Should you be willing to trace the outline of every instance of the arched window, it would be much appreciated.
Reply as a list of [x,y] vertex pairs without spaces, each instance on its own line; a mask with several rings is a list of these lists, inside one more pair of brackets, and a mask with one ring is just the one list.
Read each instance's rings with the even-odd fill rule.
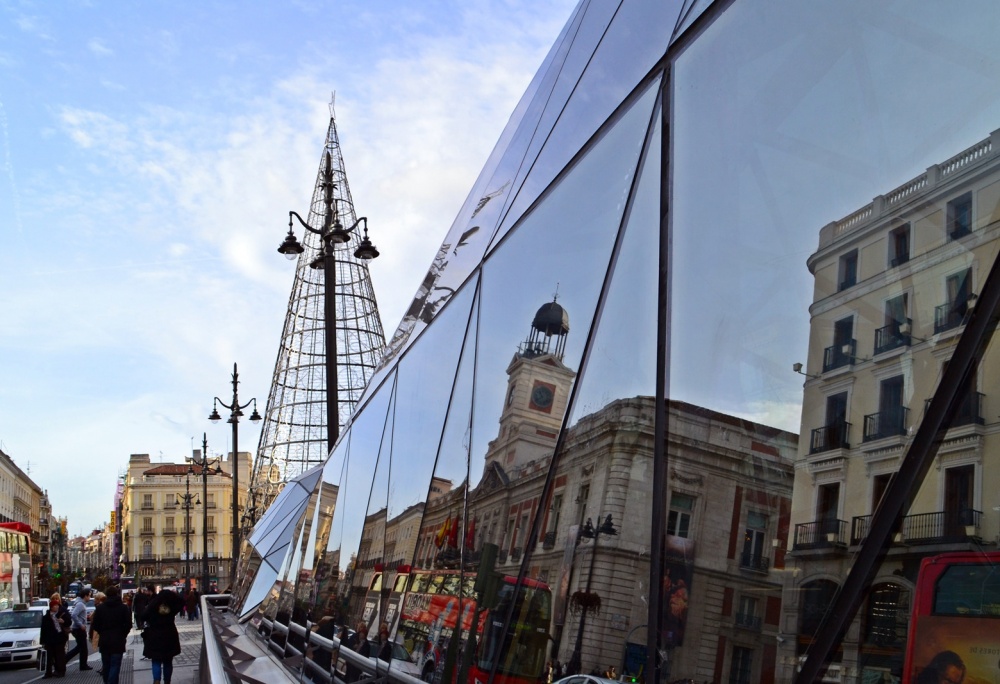
[[168,540],[166,543],[166,557],[174,557],[175,553],[175,545],[173,540]]
[[152,558],[152,541],[147,540],[143,542],[142,549],[142,556],[144,559],[148,559]]
[[214,557],[214,539],[210,538],[207,541],[207,545],[208,553],[209,557]]
[[817,580],[803,585],[801,592],[799,635],[809,638],[814,636],[827,610],[832,603],[839,586],[834,582],[827,580]]
[[865,643],[881,646],[897,646],[901,648],[905,646],[910,609],[910,591],[905,587],[895,583],[888,582],[874,585],[868,594],[866,610],[864,614],[864,639]]

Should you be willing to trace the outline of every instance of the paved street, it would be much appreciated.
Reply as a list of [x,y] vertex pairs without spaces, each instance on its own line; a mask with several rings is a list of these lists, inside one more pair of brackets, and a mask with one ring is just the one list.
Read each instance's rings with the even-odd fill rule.
[[[182,653],[174,659],[172,684],[192,684],[198,681],[198,667],[203,636],[201,620],[191,621],[178,617],[176,621],[180,638]],[[120,677],[120,684],[153,684],[151,661],[142,659],[142,641],[137,630],[133,630],[129,638],[128,649],[123,660],[123,665]],[[102,678],[97,673],[101,662],[99,653],[95,652],[90,655],[88,663],[95,670],[80,672],[77,657],[68,665],[66,676],[61,682],[84,682],[92,684],[100,684]],[[44,674],[36,669],[25,668],[15,669],[6,667],[0,670],[0,684],[22,684],[28,682],[42,681]]]

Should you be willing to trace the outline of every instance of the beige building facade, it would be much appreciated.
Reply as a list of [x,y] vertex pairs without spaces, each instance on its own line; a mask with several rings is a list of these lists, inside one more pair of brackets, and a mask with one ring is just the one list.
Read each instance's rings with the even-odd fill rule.
[[[122,505],[123,575],[134,575],[137,582],[149,585],[170,585],[190,581],[193,586],[203,591],[203,559],[207,559],[208,586],[223,590],[231,584],[230,569],[232,558],[232,455],[217,461],[210,460],[204,482],[201,467],[190,463],[152,463],[148,454],[132,454],[129,461]],[[249,482],[251,465],[249,452],[239,452],[240,482]],[[240,492],[241,505],[245,506],[246,489]],[[201,460],[201,450],[194,450],[194,461]],[[215,466],[222,469],[215,473]]]
[[[782,666],[787,679],[810,642],[824,608],[847,572],[877,504],[895,474],[949,360],[1000,244],[1000,131],[989,136],[820,231],[819,248],[807,261],[815,280],[808,351],[805,373],[800,446],[795,468],[789,580],[784,600]],[[998,398],[990,395],[1000,379],[1000,357],[990,348],[963,393],[963,402],[911,507],[828,677],[845,682],[892,680],[899,675],[917,569],[922,558],[944,551],[995,548],[1000,532],[1000,494],[994,484],[1000,476]]]

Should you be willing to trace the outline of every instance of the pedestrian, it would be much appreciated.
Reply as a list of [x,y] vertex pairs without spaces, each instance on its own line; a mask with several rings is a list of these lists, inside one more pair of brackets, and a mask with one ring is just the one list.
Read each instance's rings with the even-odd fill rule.
[[150,592],[148,588],[143,586],[138,589],[133,596],[132,601],[132,608],[135,618],[135,627],[140,630],[143,629],[141,617],[148,604],[150,596]]
[[383,622],[379,625],[378,644],[378,650],[377,657],[387,663],[390,663],[392,658],[392,645],[389,638],[389,628],[387,623]]
[[40,642],[46,652],[46,671],[43,678],[64,677],[66,672],[66,657],[65,646],[68,640],[71,627],[72,619],[68,612],[62,604],[61,597],[57,592],[50,596],[49,611],[42,619],[40,631]]
[[84,587],[78,594],[70,611],[71,619],[71,633],[77,644],[65,654],[67,662],[71,661],[74,656],[79,655],[79,670],[84,671],[93,669],[87,663],[89,654],[87,629],[88,625],[87,614],[87,603],[91,596],[91,588]]
[[[355,633],[349,638],[347,647],[351,650],[366,658],[370,656],[371,647],[367,638],[367,624],[363,621],[358,622]],[[356,682],[361,678],[362,672],[360,668],[348,661],[346,665],[347,673],[346,682]]]
[[[98,650],[98,642],[99,634],[92,629],[90,629],[91,650],[95,652]],[[96,613],[96,607],[104,603],[107,595],[99,591],[94,594],[95,608]],[[99,669],[98,674],[102,673]]]
[[132,626],[132,617],[127,606],[121,600],[120,590],[113,586],[107,589],[105,601],[96,608],[91,621],[91,632],[99,635],[98,647],[102,662],[101,673],[104,684],[118,684],[123,655],[126,651],[127,638]]
[[198,616],[198,610],[200,597],[200,593],[195,588],[191,588],[186,597],[186,609],[188,620],[196,620]]
[[163,589],[151,599],[142,617],[146,627],[142,634],[144,644],[143,655],[152,661],[152,671],[154,684],[170,684],[173,670],[172,659],[181,653],[179,637],[174,618],[185,607],[182,599],[175,591]]

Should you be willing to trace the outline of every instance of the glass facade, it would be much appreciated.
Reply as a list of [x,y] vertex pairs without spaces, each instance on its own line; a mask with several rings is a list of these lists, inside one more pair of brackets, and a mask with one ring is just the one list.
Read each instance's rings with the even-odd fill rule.
[[[245,543],[234,600],[237,614],[303,681],[349,680],[375,670],[432,681],[536,683],[575,673],[632,675],[643,681],[895,682],[956,663],[923,647],[909,662],[905,652],[922,599],[921,562],[947,552],[988,553],[1000,540],[997,382],[1000,364],[989,343],[1000,294],[992,269],[1000,243],[1000,93],[997,13],[989,3],[686,2],[582,0],[527,91],[448,234],[328,462],[290,483]],[[991,680],[986,644],[940,631],[937,650],[957,656],[966,682]],[[1000,606],[984,601],[949,614],[951,620],[995,618]],[[372,662],[347,647],[363,625],[382,659]],[[963,584],[995,581],[968,571]]]

